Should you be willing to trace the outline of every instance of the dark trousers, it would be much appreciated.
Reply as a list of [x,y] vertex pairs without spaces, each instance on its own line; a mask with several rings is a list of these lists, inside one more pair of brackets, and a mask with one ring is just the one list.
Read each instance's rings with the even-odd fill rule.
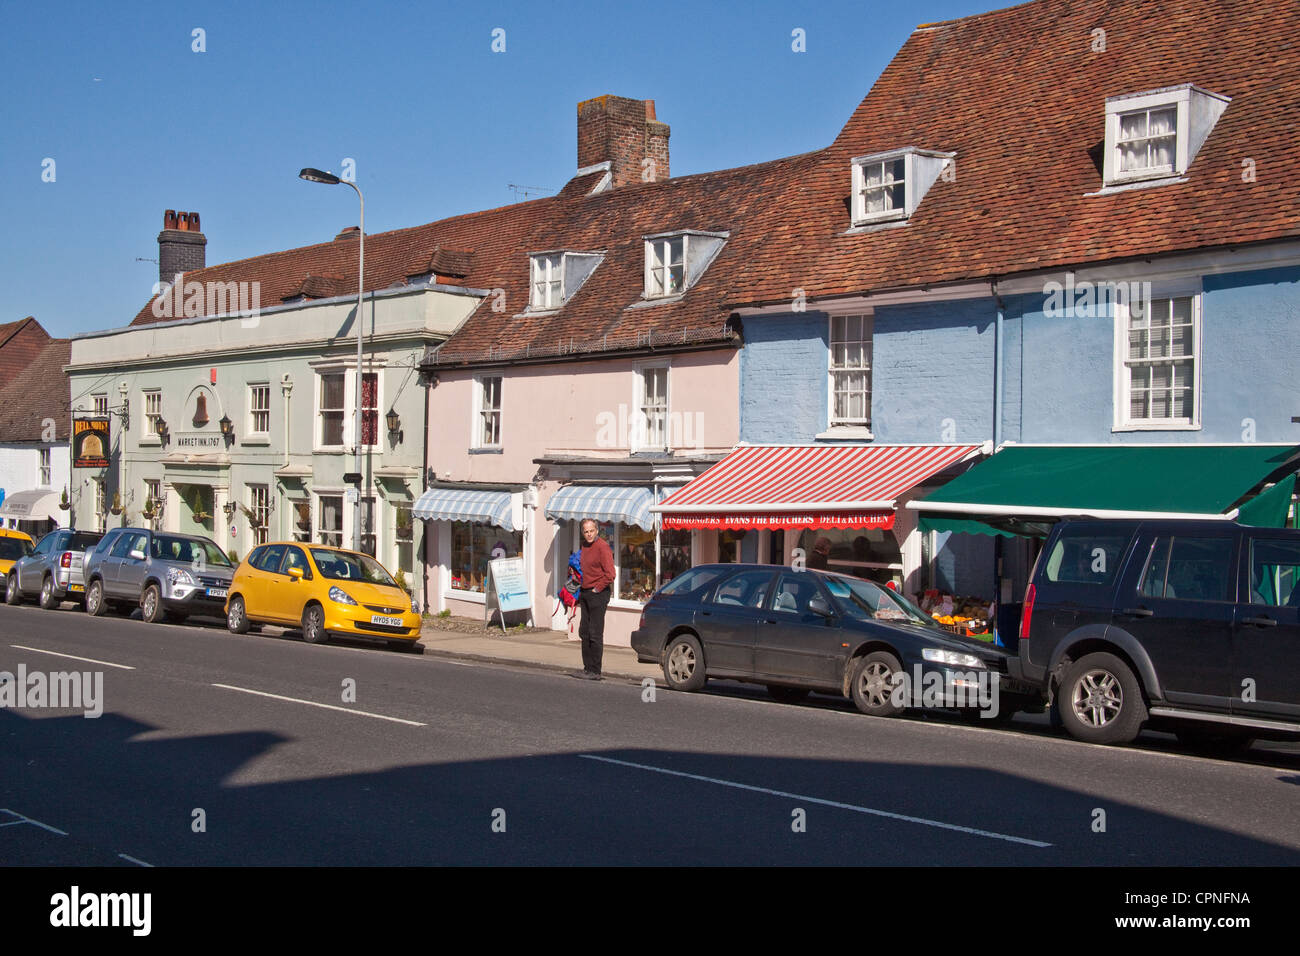
[[606,611],[611,598],[611,590],[606,588],[599,592],[586,589],[580,591],[579,604],[582,611],[579,632],[582,643],[582,655],[584,670],[593,673],[600,674],[602,668],[604,627]]

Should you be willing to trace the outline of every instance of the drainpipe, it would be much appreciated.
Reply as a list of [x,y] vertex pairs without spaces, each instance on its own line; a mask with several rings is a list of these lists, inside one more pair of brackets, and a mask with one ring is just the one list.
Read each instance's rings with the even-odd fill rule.
[[[996,304],[995,340],[993,448],[995,455],[1002,442],[1004,403],[1004,303],[997,290],[997,281],[995,277],[989,285]],[[995,618],[992,629],[996,632],[998,611],[1001,601],[1001,585],[1004,556],[1004,537],[996,534],[994,544],[993,604],[995,612]]]

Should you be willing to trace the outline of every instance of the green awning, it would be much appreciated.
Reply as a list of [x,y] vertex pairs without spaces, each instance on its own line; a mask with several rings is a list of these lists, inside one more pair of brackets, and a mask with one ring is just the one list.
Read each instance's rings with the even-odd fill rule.
[[1271,524],[1280,499],[1290,493],[1276,490],[1285,476],[1300,467],[1300,446],[1244,444],[1240,445],[1078,446],[1004,446],[997,453],[908,507],[922,512],[920,530],[1003,533],[1022,523],[1076,516],[1103,518],[1153,518],[1166,517],[1231,518],[1257,487],[1270,480],[1280,481],[1259,503],[1246,506],[1247,518]]
[[1237,521],[1242,524],[1259,527],[1285,527],[1296,483],[1296,477],[1293,473],[1241,506]]

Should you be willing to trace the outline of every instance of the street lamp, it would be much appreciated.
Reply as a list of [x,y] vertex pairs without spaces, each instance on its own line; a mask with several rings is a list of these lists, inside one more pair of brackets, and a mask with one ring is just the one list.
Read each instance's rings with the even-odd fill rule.
[[[331,185],[344,184],[354,189],[360,201],[358,298],[356,318],[357,330],[357,363],[355,379],[354,420],[355,472],[359,475],[362,471],[362,437],[361,416],[362,394],[363,326],[364,266],[364,198],[360,189],[353,183],[328,172],[313,168],[303,168],[298,175],[303,180]],[[360,486],[359,481],[355,488],[353,532],[353,547],[355,551],[361,551],[361,515]]]

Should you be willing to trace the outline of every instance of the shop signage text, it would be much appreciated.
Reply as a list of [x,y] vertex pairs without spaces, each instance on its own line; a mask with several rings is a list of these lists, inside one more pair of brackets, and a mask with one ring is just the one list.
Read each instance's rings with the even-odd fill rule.
[[892,529],[895,515],[893,511],[878,512],[730,513],[663,513],[661,526],[666,529],[834,529]]

